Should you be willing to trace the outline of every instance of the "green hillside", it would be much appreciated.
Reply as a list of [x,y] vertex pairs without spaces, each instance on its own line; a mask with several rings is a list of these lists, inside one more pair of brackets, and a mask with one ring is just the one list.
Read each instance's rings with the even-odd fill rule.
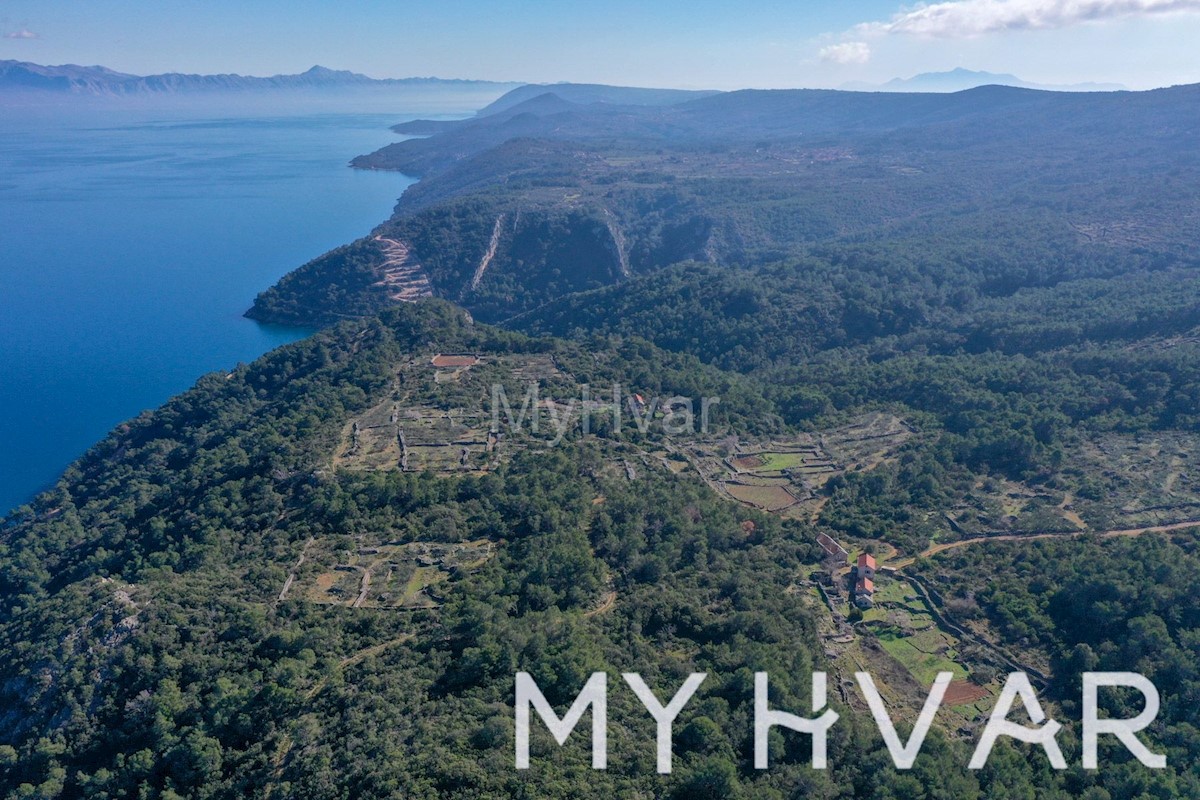
[[[750,769],[751,672],[769,670],[780,705],[802,707],[811,669],[840,669],[826,643],[827,613],[812,593],[820,552],[805,504],[766,514],[749,493],[715,491],[708,469],[721,447],[784,453],[751,461],[742,484],[771,486],[769,475],[814,461],[803,433],[785,427],[761,385],[634,340],[613,339],[605,348],[527,337],[476,324],[448,304],[430,301],[336,327],[228,374],[210,375],[168,405],[124,425],[72,467],[55,488],[4,522],[1,621],[5,729],[0,776],[12,796],[382,796],[461,797],[790,796],[800,787],[826,797],[849,785],[862,797],[903,797],[915,781],[938,796],[984,797],[1009,787],[1040,785],[1039,797],[1070,796],[1082,774],[1050,775],[1004,747],[990,771],[975,776],[962,769],[970,749],[951,729],[940,729],[911,776],[878,767],[885,755],[852,695],[838,695],[847,720],[834,740],[835,767],[825,774],[809,771],[803,739],[790,740],[767,774]],[[920,549],[933,528],[910,525],[944,502],[966,524],[987,512],[987,492],[949,446],[962,438],[910,407],[918,435],[898,430],[875,466],[854,428],[827,427],[818,437],[837,475],[813,487],[820,525],[853,539]],[[653,772],[652,725],[630,697],[613,696],[609,771],[592,774],[585,743],[554,749],[544,731],[535,738],[538,769],[512,771],[512,674],[531,671],[554,703],[568,702],[593,670],[637,671],[662,688],[694,670],[713,676],[677,723],[676,773],[663,779]],[[588,386],[622,385],[645,396],[722,397],[710,430],[677,434],[598,426],[586,435],[574,417],[563,441],[511,427],[496,447],[487,447],[489,388],[500,383],[516,398],[531,379],[561,406]],[[881,650],[863,656],[889,676],[899,706],[920,706],[920,686]],[[1158,737],[1170,747],[1187,749],[1190,706],[1175,704]],[[954,669],[988,686],[999,656],[967,649]],[[1159,796],[1191,796],[1185,771],[1153,776]],[[1028,485],[1043,496],[1088,476],[1066,472]],[[1115,794],[1127,771],[1087,779]],[[1170,623],[1185,643],[1196,622],[1187,617]],[[1163,591],[1183,590],[1183,574],[1164,578]],[[1192,669],[1187,650],[1176,651],[1180,669]],[[393,439],[406,430],[403,465]]]
[[[306,264],[257,298],[254,318],[327,327],[250,365],[203,377],[193,389],[121,426],[68,469],[56,486],[0,523],[0,796],[18,798],[793,798],[1197,798],[1195,689],[1200,622],[1193,588],[1200,515],[1200,295],[1194,221],[1200,208],[1195,88],[1082,96],[991,87],[952,95],[875,96],[830,92],[729,93],[702,97],[582,87],[555,98],[520,96],[466,122],[413,123],[429,134],[357,160],[358,165],[423,175],[373,235]],[[1099,772],[1079,768],[1079,674],[1089,668],[1142,671],[1161,687],[1164,709],[1143,736],[1169,767],[1146,771],[1110,741]],[[610,674],[609,769],[593,772],[583,727],[561,748],[535,723],[532,770],[513,769],[515,672],[529,671],[561,713],[594,670]],[[1069,769],[1054,772],[1038,749],[1003,741],[983,771],[965,768],[1006,674],[1027,671],[1056,720]],[[807,737],[772,733],[771,770],[753,768],[753,672],[769,671],[774,705],[804,713],[812,669],[828,671],[835,726],[827,772],[810,770]],[[938,670],[956,677],[914,770],[894,770],[853,677],[871,671],[897,719],[913,720]],[[710,676],[675,724],[674,773],[655,774],[653,722],[617,676],[639,671],[662,698],[697,670]],[[880,562],[873,606],[858,607],[849,563],[865,551]],[[1107,707],[1129,716],[1134,704],[1120,694]]]
[[[500,113],[437,126],[432,135],[398,143],[353,161],[357,167],[398,170],[424,178],[403,195],[393,217],[375,233],[407,242],[437,295],[463,304],[482,320],[497,322],[578,291],[619,283],[687,260],[740,270],[800,258],[799,269],[811,264],[879,269],[893,282],[942,293],[959,308],[1073,279],[1106,279],[1132,271],[1194,268],[1200,255],[1191,232],[1200,210],[1200,156],[1194,138],[1196,86],[1137,93],[1074,94],[987,87],[949,95],[875,95],[839,92],[735,92],[661,105],[628,106],[570,101],[557,95],[533,97]],[[344,266],[322,260],[303,268],[260,297],[252,313],[259,319],[324,321],[387,303],[382,261],[355,259]]]

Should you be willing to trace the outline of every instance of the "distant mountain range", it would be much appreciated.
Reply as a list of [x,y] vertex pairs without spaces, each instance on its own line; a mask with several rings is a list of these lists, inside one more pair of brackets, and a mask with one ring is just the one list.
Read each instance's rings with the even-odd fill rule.
[[1063,85],[1041,84],[1029,82],[1011,74],[1002,74],[958,68],[951,71],[924,73],[908,78],[895,78],[883,84],[873,84],[860,82],[844,84],[841,89],[852,91],[923,92],[956,92],[987,85],[997,85],[1056,91],[1124,91],[1128,88],[1120,84],[1106,83],[1086,83]]
[[9,60],[0,62],[0,92],[42,92],[105,96],[117,96],[206,92],[350,89],[372,89],[407,86],[450,85],[460,87],[483,86],[515,86],[520,84],[467,80],[451,80],[429,77],[417,77],[398,79],[375,79],[358,73],[315,66],[301,74],[257,77],[232,74],[202,75],[173,73],[145,76],[117,72],[106,67],[69,65],[51,66]]
[[[0,60],[0,92],[62,94],[93,96],[133,96],[227,92],[371,89],[423,86],[480,87],[521,87],[481,112],[481,116],[502,111],[550,91],[573,103],[597,103],[607,105],[658,106],[709,96],[717,92],[630,88],[583,84],[533,84],[424,77],[377,79],[346,70],[335,70],[317,65],[300,74],[260,77],[231,74],[208,75],[169,73],[144,76],[119,72],[106,67],[70,65],[49,66],[11,60]],[[1055,85],[1031,83],[1013,75],[961,69],[919,74],[910,78],[896,78],[882,84],[846,83],[840,88],[849,91],[891,92],[955,92],[986,85],[996,85],[1058,91],[1121,91],[1127,88],[1119,84],[1093,83]]]

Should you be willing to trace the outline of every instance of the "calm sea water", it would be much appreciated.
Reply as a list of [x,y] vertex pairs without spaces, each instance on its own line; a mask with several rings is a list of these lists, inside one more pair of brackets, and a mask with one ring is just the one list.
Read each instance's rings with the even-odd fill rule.
[[409,180],[401,175],[348,169],[348,159],[398,139],[386,127],[412,114],[278,113],[266,117],[243,111],[234,116],[194,111],[112,110],[101,105],[87,109],[0,111],[0,516],[52,482],[64,467],[116,424],[191,386],[201,374],[249,360],[308,332],[260,325],[241,317],[257,293],[301,263],[363,234],[386,217]]

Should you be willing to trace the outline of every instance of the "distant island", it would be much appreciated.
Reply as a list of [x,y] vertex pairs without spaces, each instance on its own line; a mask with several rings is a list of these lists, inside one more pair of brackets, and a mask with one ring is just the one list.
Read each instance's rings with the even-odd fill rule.
[[[702,98],[719,92],[670,89],[615,87],[595,84],[532,84],[470,79],[449,79],[436,77],[374,78],[355,72],[316,65],[302,73],[261,77],[236,74],[203,75],[174,72],[144,76],[116,71],[105,66],[43,65],[13,60],[0,60],[0,93],[24,93],[109,97],[169,95],[226,92],[318,90],[367,90],[409,87],[490,88],[514,89],[493,112],[505,109],[548,92],[559,94],[571,102],[655,106]],[[950,71],[923,73],[907,78],[894,78],[884,83],[851,82],[839,87],[845,91],[900,92],[956,92],[988,85],[1057,91],[1086,92],[1127,91],[1122,84],[1093,82],[1064,85],[1042,84],[1025,80],[1015,75],[957,68]]]
[[378,79],[345,70],[335,70],[317,65],[300,74],[259,77],[230,74],[205,75],[172,73],[142,76],[115,71],[106,67],[69,65],[49,66],[11,60],[0,61],[0,92],[71,94],[89,96],[126,96],[215,92],[374,89],[442,85],[458,88],[519,86],[518,83],[424,77]]
[[956,92],[987,85],[994,85],[1043,90],[1081,92],[1126,91],[1127,87],[1121,84],[1089,82],[1074,84],[1042,84],[1024,80],[1012,74],[970,70],[961,67],[949,71],[922,73],[909,78],[895,78],[882,84],[858,82],[845,84],[840,88],[849,91],[922,92]]
[[[470,79],[449,79],[436,77],[374,78],[355,72],[316,65],[301,73],[261,77],[236,74],[201,75],[175,72],[143,76],[117,71],[104,66],[44,65],[13,60],[0,60],[0,94],[109,97],[142,97],[240,92],[290,92],[303,91],[340,92],[404,88],[513,89],[493,111],[500,111],[547,93],[556,93],[571,102],[644,106],[661,106],[718,94],[713,91],[617,87],[592,84],[531,84]],[[923,73],[907,78],[894,78],[884,83],[851,82],[839,87],[844,91],[915,93],[951,93],[989,85],[1053,91],[1088,92],[1127,91],[1122,84],[1093,82],[1065,85],[1051,85],[1027,81],[1015,75],[957,68],[950,71]]]

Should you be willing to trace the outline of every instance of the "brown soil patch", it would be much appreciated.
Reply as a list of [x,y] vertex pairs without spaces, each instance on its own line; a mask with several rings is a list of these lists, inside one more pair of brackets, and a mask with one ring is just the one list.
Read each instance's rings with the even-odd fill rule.
[[733,460],[734,465],[739,469],[752,470],[763,466],[766,462],[761,456],[757,455],[739,456]]
[[967,680],[956,680],[951,683],[947,689],[944,700],[947,705],[963,705],[976,702],[985,698],[990,695],[987,689]]
[[434,367],[445,368],[450,368],[467,367],[476,365],[479,361],[478,357],[473,355],[438,354],[431,359],[431,363]]

